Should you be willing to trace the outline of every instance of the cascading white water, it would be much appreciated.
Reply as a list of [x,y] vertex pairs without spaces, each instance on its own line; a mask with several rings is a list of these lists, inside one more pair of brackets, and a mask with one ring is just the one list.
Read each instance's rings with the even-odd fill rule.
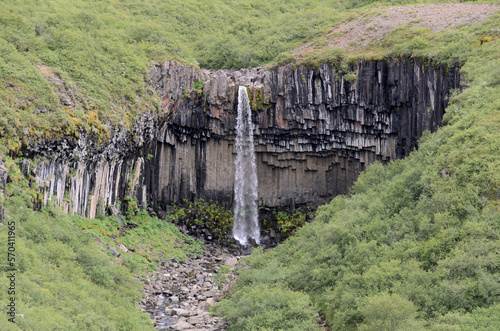
[[260,243],[260,231],[258,219],[257,196],[257,189],[258,185],[253,138],[253,129],[251,117],[251,109],[246,87],[240,85],[239,89],[238,102],[237,124],[236,128],[237,132],[236,143],[235,177],[234,196],[235,200],[234,215],[233,236],[241,245],[246,245],[249,237]]

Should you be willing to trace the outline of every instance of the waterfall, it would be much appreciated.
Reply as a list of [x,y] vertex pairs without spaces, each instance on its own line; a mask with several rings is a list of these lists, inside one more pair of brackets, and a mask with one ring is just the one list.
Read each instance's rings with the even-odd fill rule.
[[257,190],[258,184],[257,180],[256,165],[253,138],[253,130],[250,105],[246,87],[239,86],[237,122],[236,131],[237,129],[236,146],[235,175],[234,196],[235,200],[233,234],[234,238],[243,245],[246,245],[249,237],[254,239],[258,244],[260,241],[260,232],[258,218],[257,197],[258,199]]

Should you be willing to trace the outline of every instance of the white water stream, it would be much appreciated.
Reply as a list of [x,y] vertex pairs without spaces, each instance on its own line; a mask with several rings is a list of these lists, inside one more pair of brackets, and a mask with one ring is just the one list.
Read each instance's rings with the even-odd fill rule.
[[234,198],[235,198],[233,236],[240,244],[244,245],[248,244],[248,237],[253,238],[258,245],[260,242],[260,231],[258,219],[257,196],[257,189],[258,185],[253,137],[253,128],[251,116],[251,110],[246,87],[239,86],[237,122],[236,131],[237,129],[236,146],[235,175]]

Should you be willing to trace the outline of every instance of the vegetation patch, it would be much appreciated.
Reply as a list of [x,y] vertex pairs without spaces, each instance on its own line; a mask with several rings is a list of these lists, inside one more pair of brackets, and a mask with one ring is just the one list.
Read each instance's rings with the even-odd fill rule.
[[241,289],[242,291],[235,293],[230,301],[223,301],[218,303],[214,306],[213,311],[224,314],[229,324],[228,330],[294,330],[298,331],[311,330],[319,330],[316,321],[316,313],[306,294],[287,290],[283,284],[276,284],[272,285],[260,284],[255,286]]
[[262,231],[268,234],[272,231],[279,236],[279,241],[283,240],[293,235],[296,231],[298,229],[314,218],[314,208],[310,207],[302,207],[292,210],[288,208],[284,208],[276,207],[278,208],[259,207],[262,221],[261,223]]
[[184,235],[179,231],[175,225],[168,221],[149,216],[145,211],[137,211],[136,215],[129,219],[126,227],[121,227],[119,221],[114,216],[102,217],[91,220],[84,218],[75,218],[75,226],[76,226],[95,236],[100,238],[103,244],[101,246],[105,253],[111,256],[110,246],[120,252],[124,264],[134,273],[139,275],[143,275],[147,272],[154,271],[158,268],[163,260],[174,258],[178,260],[183,260],[188,256],[201,253],[202,243]]
[[[337,17],[335,25],[296,48],[292,53],[298,63],[310,63],[312,59],[319,58],[317,63],[322,63],[322,54],[336,48],[344,49],[350,59],[383,58],[389,56],[402,56],[409,57],[415,54],[404,54],[410,51],[417,50],[419,42],[422,41],[419,51],[425,53],[417,55],[423,59],[430,59],[436,54],[432,52],[433,48],[439,48],[446,39],[447,31],[454,31],[452,35],[465,29],[470,34],[479,30],[471,29],[474,25],[487,19],[500,9],[499,5],[457,4],[428,4],[424,6],[409,6],[373,7],[377,3],[373,1],[373,5],[342,13],[345,17]],[[414,41],[415,35],[420,35],[423,39]],[[338,56],[333,55],[330,59],[334,60]],[[398,41],[392,40],[397,35]],[[467,39],[462,40],[467,43]]]
[[186,200],[181,204],[172,206],[172,211],[168,219],[175,224],[186,227],[187,231],[198,237],[208,240],[215,240],[222,244],[235,243],[232,237],[233,219],[233,214],[229,205],[215,202],[208,202],[203,199],[199,199],[194,202],[189,202]]
[[[167,216],[167,220],[180,227],[184,227],[188,233],[198,238],[202,238],[209,241],[216,241],[220,244],[230,246],[236,243],[232,235],[234,216],[230,205],[222,203],[205,201],[204,199],[199,199],[194,202],[189,202],[186,200],[181,204],[175,204],[171,206],[171,212]],[[273,240],[281,241],[293,235],[296,230],[312,220],[314,216],[314,208],[306,207],[302,207],[291,211],[287,208],[277,208],[259,207],[259,214],[261,232],[265,235],[270,235],[271,231],[274,232]]]

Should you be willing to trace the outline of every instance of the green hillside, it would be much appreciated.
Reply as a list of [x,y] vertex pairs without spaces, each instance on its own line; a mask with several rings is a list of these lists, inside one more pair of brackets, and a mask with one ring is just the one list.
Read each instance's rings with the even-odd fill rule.
[[[349,74],[347,64],[361,59],[418,58],[428,65],[461,65],[466,88],[461,94],[455,93],[446,112],[443,129],[423,137],[419,148],[406,159],[384,165],[374,164],[361,176],[348,196],[340,196],[319,209],[315,220],[273,250],[263,253],[258,251],[247,259],[248,268],[241,268],[234,294],[215,308],[228,321],[233,330],[314,330],[322,317],[332,329],[391,330],[500,330],[500,215],[500,13],[479,24],[436,33],[408,25],[394,30],[385,38],[353,53],[340,48],[318,48],[300,57],[292,51],[308,43],[323,45],[329,27],[361,17],[370,17],[378,6],[425,3],[419,0],[357,1],[337,0],[174,0],[0,1],[0,153],[9,171],[6,198],[0,194],[0,205],[9,211],[0,228],[0,246],[5,248],[0,261],[0,298],[2,315],[8,316],[9,265],[6,256],[10,222],[16,223],[16,306],[23,316],[17,316],[15,325],[0,317],[0,330],[146,330],[154,328],[148,317],[134,303],[141,298],[141,284],[134,276],[154,269],[160,258],[183,257],[200,249],[200,244],[182,235],[174,226],[135,210],[130,217],[139,226],[120,237],[117,218],[100,216],[95,220],[66,215],[54,205],[33,212],[36,191],[21,174],[19,164],[29,140],[40,143],[64,137],[74,141],[84,133],[104,144],[113,125],[131,128],[138,112],[159,112],[161,102],[149,82],[148,70],[153,63],[171,59],[207,68],[242,68],[289,63],[311,66],[326,62],[339,66],[341,74]],[[107,245],[117,247],[122,243],[136,249],[115,259]],[[185,243],[182,250],[173,247],[176,238]],[[140,248],[143,241],[151,243],[151,249]],[[473,3],[500,3],[496,1],[477,1]],[[93,235],[105,242],[99,246]]]

